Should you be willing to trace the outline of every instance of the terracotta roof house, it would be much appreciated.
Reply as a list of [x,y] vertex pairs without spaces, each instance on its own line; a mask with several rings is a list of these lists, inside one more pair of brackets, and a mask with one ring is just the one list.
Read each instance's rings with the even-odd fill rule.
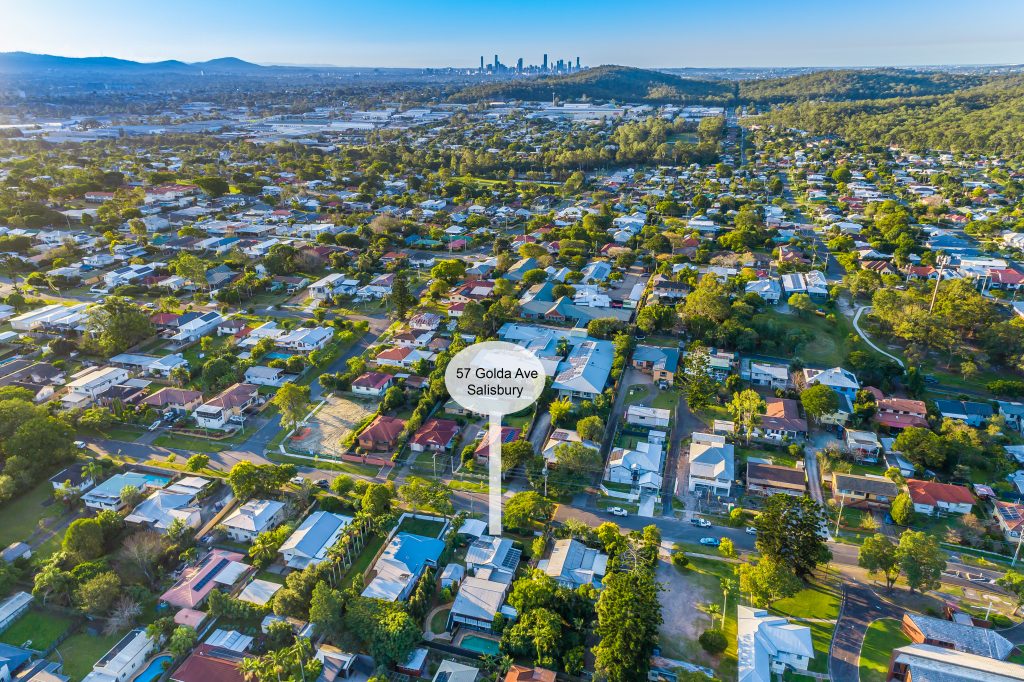
[[1016,503],[1005,502],[1000,500],[995,500],[994,503],[993,515],[997,522],[1000,529],[1003,533],[1006,540],[1010,542],[1015,542],[1019,540],[1024,524],[1024,505]]
[[785,440],[795,441],[806,437],[808,429],[806,420],[800,417],[799,405],[796,400],[781,398],[765,397],[766,412],[761,417],[759,425],[755,429],[754,433],[757,437],[780,441]]
[[387,451],[394,448],[405,425],[403,420],[393,417],[379,415],[358,435],[357,440],[361,448],[369,452]]
[[169,387],[165,387],[142,399],[141,404],[151,406],[162,411],[169,411],[190,412],[198,407],[202,402],[203,396],[201,392],[192,390]]
[[519,665],[513,665],[509,670],[503,682],[555,682],[556,678],[556,672],[542,668],[530,668]]
[[230,423],[239,423],[243,411],[257,404],[259,397],[259,387],[253,384],[243,383],[236,383],[205,403],[195,410],[194,416],[198,425],[205,428],[221,429]]
[[[514,427],[502,426],[500,436],[501,443],[504,445],[512,442],[518,439],[522,434],[522,429]],[[486,432],[482,436],[482,438],[474,453],[475,458],[482,463],[486,462],[489,455],[489,438]]]
[[375,372],[366,372],[352,381],[351,388],[352,392],[356,394],[375,397],[379,397],[394,384],[394,376],[390,374]]
[[188,657],[170,676],[171,682],[244,682],[244,678],[238,667],[244,655],[224,648],[214,647],[204,643],[198,645]]
[[423,452],[429,450],[437,452],[447,451],[453,444],[460,430],[459,424],[453,420],[441,419],[430,419],[420,427],[410,440],[410,448],[416,452]]
[[750,462],[747,466],[747,483],[749,492],[769,496],[775,494],[786,494],[799,497],[805,493],[806,487],[806,479],[804,470],[789,467]]
[[929,515],[938,514],[965,514],[970,513],[975,501],[974,496],[967,487],[922,480],[908,479],[907,484],[908,492],[914,504],[915,511]]
[[922,401],[902,398],[888,397],[876,399],[877,409],[873,418],[875,422],[893,429],[903,429],[911,426],[928,428],[926,404]]

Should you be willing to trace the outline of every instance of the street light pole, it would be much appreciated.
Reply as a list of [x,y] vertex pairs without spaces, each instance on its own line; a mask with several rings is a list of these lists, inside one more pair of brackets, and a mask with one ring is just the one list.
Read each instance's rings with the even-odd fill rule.
[[845,494],[841,498],[841,503],[838,515],[837,517],[836,528],[834,535],[838,538],[839,531],[839,527],[843,511],[845,500]]

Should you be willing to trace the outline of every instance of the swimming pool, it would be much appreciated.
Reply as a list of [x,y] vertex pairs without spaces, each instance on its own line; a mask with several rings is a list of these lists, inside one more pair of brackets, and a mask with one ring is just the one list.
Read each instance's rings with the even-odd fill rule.
[[467,635],[461,641],[459,645],[462,648],[483,654],[492,655],[500,654],[499,643],[495,640],[475,635]]
[[274,352],[267,353],[264,357],[268,359],[279,359],[286,360],[293,356],[289,353],[285,353],[277,351],[272,351]]
[[156,657],[151,661],[147,667],[134,678],[133,682],[151,682],[161,676],[165,669],[164,663],[169,664],[174,658],[167,654],[163,654]]

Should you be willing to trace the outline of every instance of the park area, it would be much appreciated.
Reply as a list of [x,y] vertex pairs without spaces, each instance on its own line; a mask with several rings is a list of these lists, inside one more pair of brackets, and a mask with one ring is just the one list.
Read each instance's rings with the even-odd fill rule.
[[301,428],[289,439],[287,447],[296,452],[333,457],[338,457],[344,453],[342,442],[360,423],[373,413],[377,406],[361,401],[332,395],[327,397],[325,403],[308,422],[306,426]]

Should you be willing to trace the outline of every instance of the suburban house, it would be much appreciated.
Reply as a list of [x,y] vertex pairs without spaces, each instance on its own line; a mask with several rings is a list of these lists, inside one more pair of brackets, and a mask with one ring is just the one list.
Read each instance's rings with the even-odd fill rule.
[[226,389],[217,396],[199,407],[192,413],[197,425],[203,428],[222,430],[229,428],[233,425],[241,426],[244,422],[243,412],[258,404],[259,398],[259,389],[256,385],[245,383],[236,383]]
[[1017,664],[928,644],[912,644],[894,649],[891,656],[889,670],[886,679],[890,682],[912,682],[916,680],[940,680],[944,682],[1018,682],[1024,678],[1024,666]]
[[198,609],[204,604],[210,592],[216,588],[229,590],[247,574],[251,567],[244,563],[246,556],[240,553],[214,548],[197,563],[186,568],[177,582],[160,597],[161,602],[182,609]]
[[799,401],[784,398],[766,397],[764,399],[766,410],[753,430],[754,437],[777,441],[798,441],[806,438],[808,431],[807,421],[800,417]]
[[909,494],[914,504],[915,511],[928,515],[963,514],[970,513],[975,502],[974,496],[967,487],[930,481],[908,479],[906,483]]
[[877,462],[883,448],[875,432],[850,429],[846,429],[844,435],[844,447],[853,459],[863,462],[873,463]]
[[969,622],[960,622],[908,612],[904,614],[901,625],[901,629],[913,643],[930,645],[1000,660],[1006,660],[1014,650],[1015,645],[993,629],[976,626]]
[[201,392],[192,390],[169,387],[164,387],[143,398],[140,404],[150,406],[163,413],[188,414],[195,410],[203,402],[203,396]]
[[114,475],[87,492],[82,498],[83,503],[90,509],[119,511],[124,505],[121,499],[122,490],[133,488],[140,491],[162,488],[170,482],[170,478],[135,472],[129,472]]
[[73,464],[54,475],[49,480],[54,490],[63,489],[73,489],[83,492],[95,485],[95,481],[84,472],[88,466],[84,461]]
[[134,677],[141,669],[147,658],[156,649],[156,642],[147,635],[144,628],[137,628],[128,632],[117,643],[94,664],[92,671],[83,678],[82,682],[126,682]]
[[244,677],[240,669],[240,665],[244,655],[222,647],[215,647],[205,643],[198,644],[185,660],[171,673],[169,678],[170,682],[244,682]]
[[924,428],[928,428],[927,415],[927,409],[923,401],[902,398],[888,397],[876,398],[876,411],[872,420],[881,425],[893,429],[903,429],[911,426]]
[[651,375],[656,382],[664,382],[671,385],[678,367],[679,357],[679,349],[644,345],[636,345],[632,358],[633,367],[647,374]]
[[747,489],[751,493],[767,496],[778,494],[786,494],[798,497],[804,495],[806,490],[806,476],[804,470],[800,469],[757,462],[749,462],[747,466]]
[[671,415],[670,410],[639,405],[629,405],[626,412],[626,419],[627,423],[635,425],[657,428],[666,428],[670,425]]
[[558,446],[564,443],[571,443],[578,442],[594,450],[599,450],[601,446],[591,441],[584,441],[579,435],[577,431],[568,429],[554,429],[549,436],[545,444],[541,453],[545,460],[549,465],[554,464],[556,460],[556,456],[555,452]]
[[228,536],[235,542],[252,542],[258,534],[274,529],[284,520],[285,512],[285,503],[276,500],[251,499],[239,507],[221,522],[226,527]]
[[689,474],[688,491],[702,493],[709,492],[717,496],[729,497],[734,477],[734,446],[726,442],[726,438],[722,435],[693,432],[689,451],[690,470]]
[[1024,524],[1024,505],[1017,503],[1012,503],[999,500],[994,501],[993,515],[1000,529],[1003,533],[1005,538],[1008,542],[1015,542],[1019,540]]
[[601,586],[601,582],[607,570],[608,555],[589,547],[575,539],[561,539],[555,541],[549,558],[540,560],[538,568],[564,587],[571,589],[584,585]]
[[575,402],[582,400],[592,400],[603,392],[611,372],[614,351],[612,342],[587,338],[572,345],[568,356],[560,365],[552,386],[557,392],[560,398],[568,397]]
[[556,673],[551,670],[543,668],[529,668],[515,663],[509,670],[502,682],[556,682]]
[[432,682],[476,682],[480,672],[478,668],[460,663],[452,660],[443,660],[432,678]]
[[338,296],[353,295],[356,293],[358,286],[358,281],[353,279],[346,279],[344,275],[340,273],[331,273],[309,285],[308,290],[312,298],[321,301],[331,299]]
[[302,353],[308,353],[325,348],[333,337],[333,330],[325,327],[299,327],[277,338],[275,345],[281,348]]
[[65,409],[82,408],[88,407],[97,401],[100,395],[112,387],[123,383],[129,379],[130,375],[126,369],[118,367],[107,366],[89,368],[72,375],[71,380],[67,385],[67,393],[61,398],[61,402]]
[[804,384],[808,387],[819,384],[827,386],[852,405],[860,386],[856,376],[851,372],[840,367],[822,370],[818,369],[803,369]]
[[962,421],[973,427],[979,427],[993,416],[993,410],[989,404],[969,401],[941,400],[934,400],[935,407],[944,419],[953,419]]
[[319,564],[327,558],[329,550],[337,543],[347,527],[352,521],[352,517],[324,511],[316,511],[309,515],[278,549],[288,567],[301,570],[312,564]]
[[511,574],[506,581],[498,581],[487,578],[474,576],[465,578],[459,588],[449,614],[446,628],[450,631],[457,626],[470,629],[491,632],[495,615],[500,612],[511,583]]
[[809,626],[790,623],[786,618],[769,614],[766,610],[739,605],[737,616],[737,630],[738,682],[771,682],[788,668],[805,671],[815,654]]
[[381,397],[390,387],[394,385],[394,376],[390,374],[375,372],[365,372],[352,381],[351,390],[354,394],[372,397]]
[[893,500],[900,492],[897,485],[889,479],[878,476],[864,476],[832,472],[832,496],[835,501],[850,506],[866,506],[887,509]]
[[409,441],[410,449],[416,452],[430,451],[435,452],[447,452],[452,448],[460,430],[459,424],[453,420],[443,419],[430,419],[419,428]]
[[516,548],[510,539],[482,534],[472,542],[467,550],[465,559],[466,569],[473,574],[511,584],[512,579],[520,561],[522,552]]
[[405,422],[398,418],[378,414],[374,419],[357,437],[357,442],[362,449],[368,452],[381,452],[393,450],[397,444],[398,438],[405,426]]
[[[489,436],[484,434],[474,452],[474,457],[478,463],[486,463],[488,459],[490,450]],[[500,440],[503,445],[513,442],[522,436],[522,429],[516,427],[502,426],[500,433]]]
[[785,390],[790,384],[789,366],[762,361],[756,361],[750,360],[746,378],[741,371],[741,377],[746,379],[756,386],[766,386],[775,389]]
[[198,528],[201,522],[201,509],[197,501],[199,494],[211,482],[207,479],[195,476],[189,476],[174,482],[170,486],[153,492],[134,509],[125,519],[127,523],[147,526],[155,530],[166,532],[175,521],[181,521],[191,528]]
[[361,596],[376,598],[391,602],[404,601],[409,597],[426,568],[435,567],[445,547],[444,541],[404,532],[399,532],[392,538],[374,565],[373,570],[374,577],[363,591]]
[[641,491],[658,492],[661,488],[662,482],[661,470],[666,433],[658,431],[650,431],[647,441],[638,442],[635,449],[614,447],[610,453],[606,479],[615,483],[637,486]]
[[259,386],[278,387],[289,381],[293,381],[297,379],[297,375],[287,373],[285,369],[259,365],[255,365],[247,368],[244,374],[244,379],[246,383]]
[[421,360],[429,362],[433,357],[432,353],[407,346],[399,346],[382,351],[377,355],[374,362],[377,367],[394,366],[406,368],[411,368]]

